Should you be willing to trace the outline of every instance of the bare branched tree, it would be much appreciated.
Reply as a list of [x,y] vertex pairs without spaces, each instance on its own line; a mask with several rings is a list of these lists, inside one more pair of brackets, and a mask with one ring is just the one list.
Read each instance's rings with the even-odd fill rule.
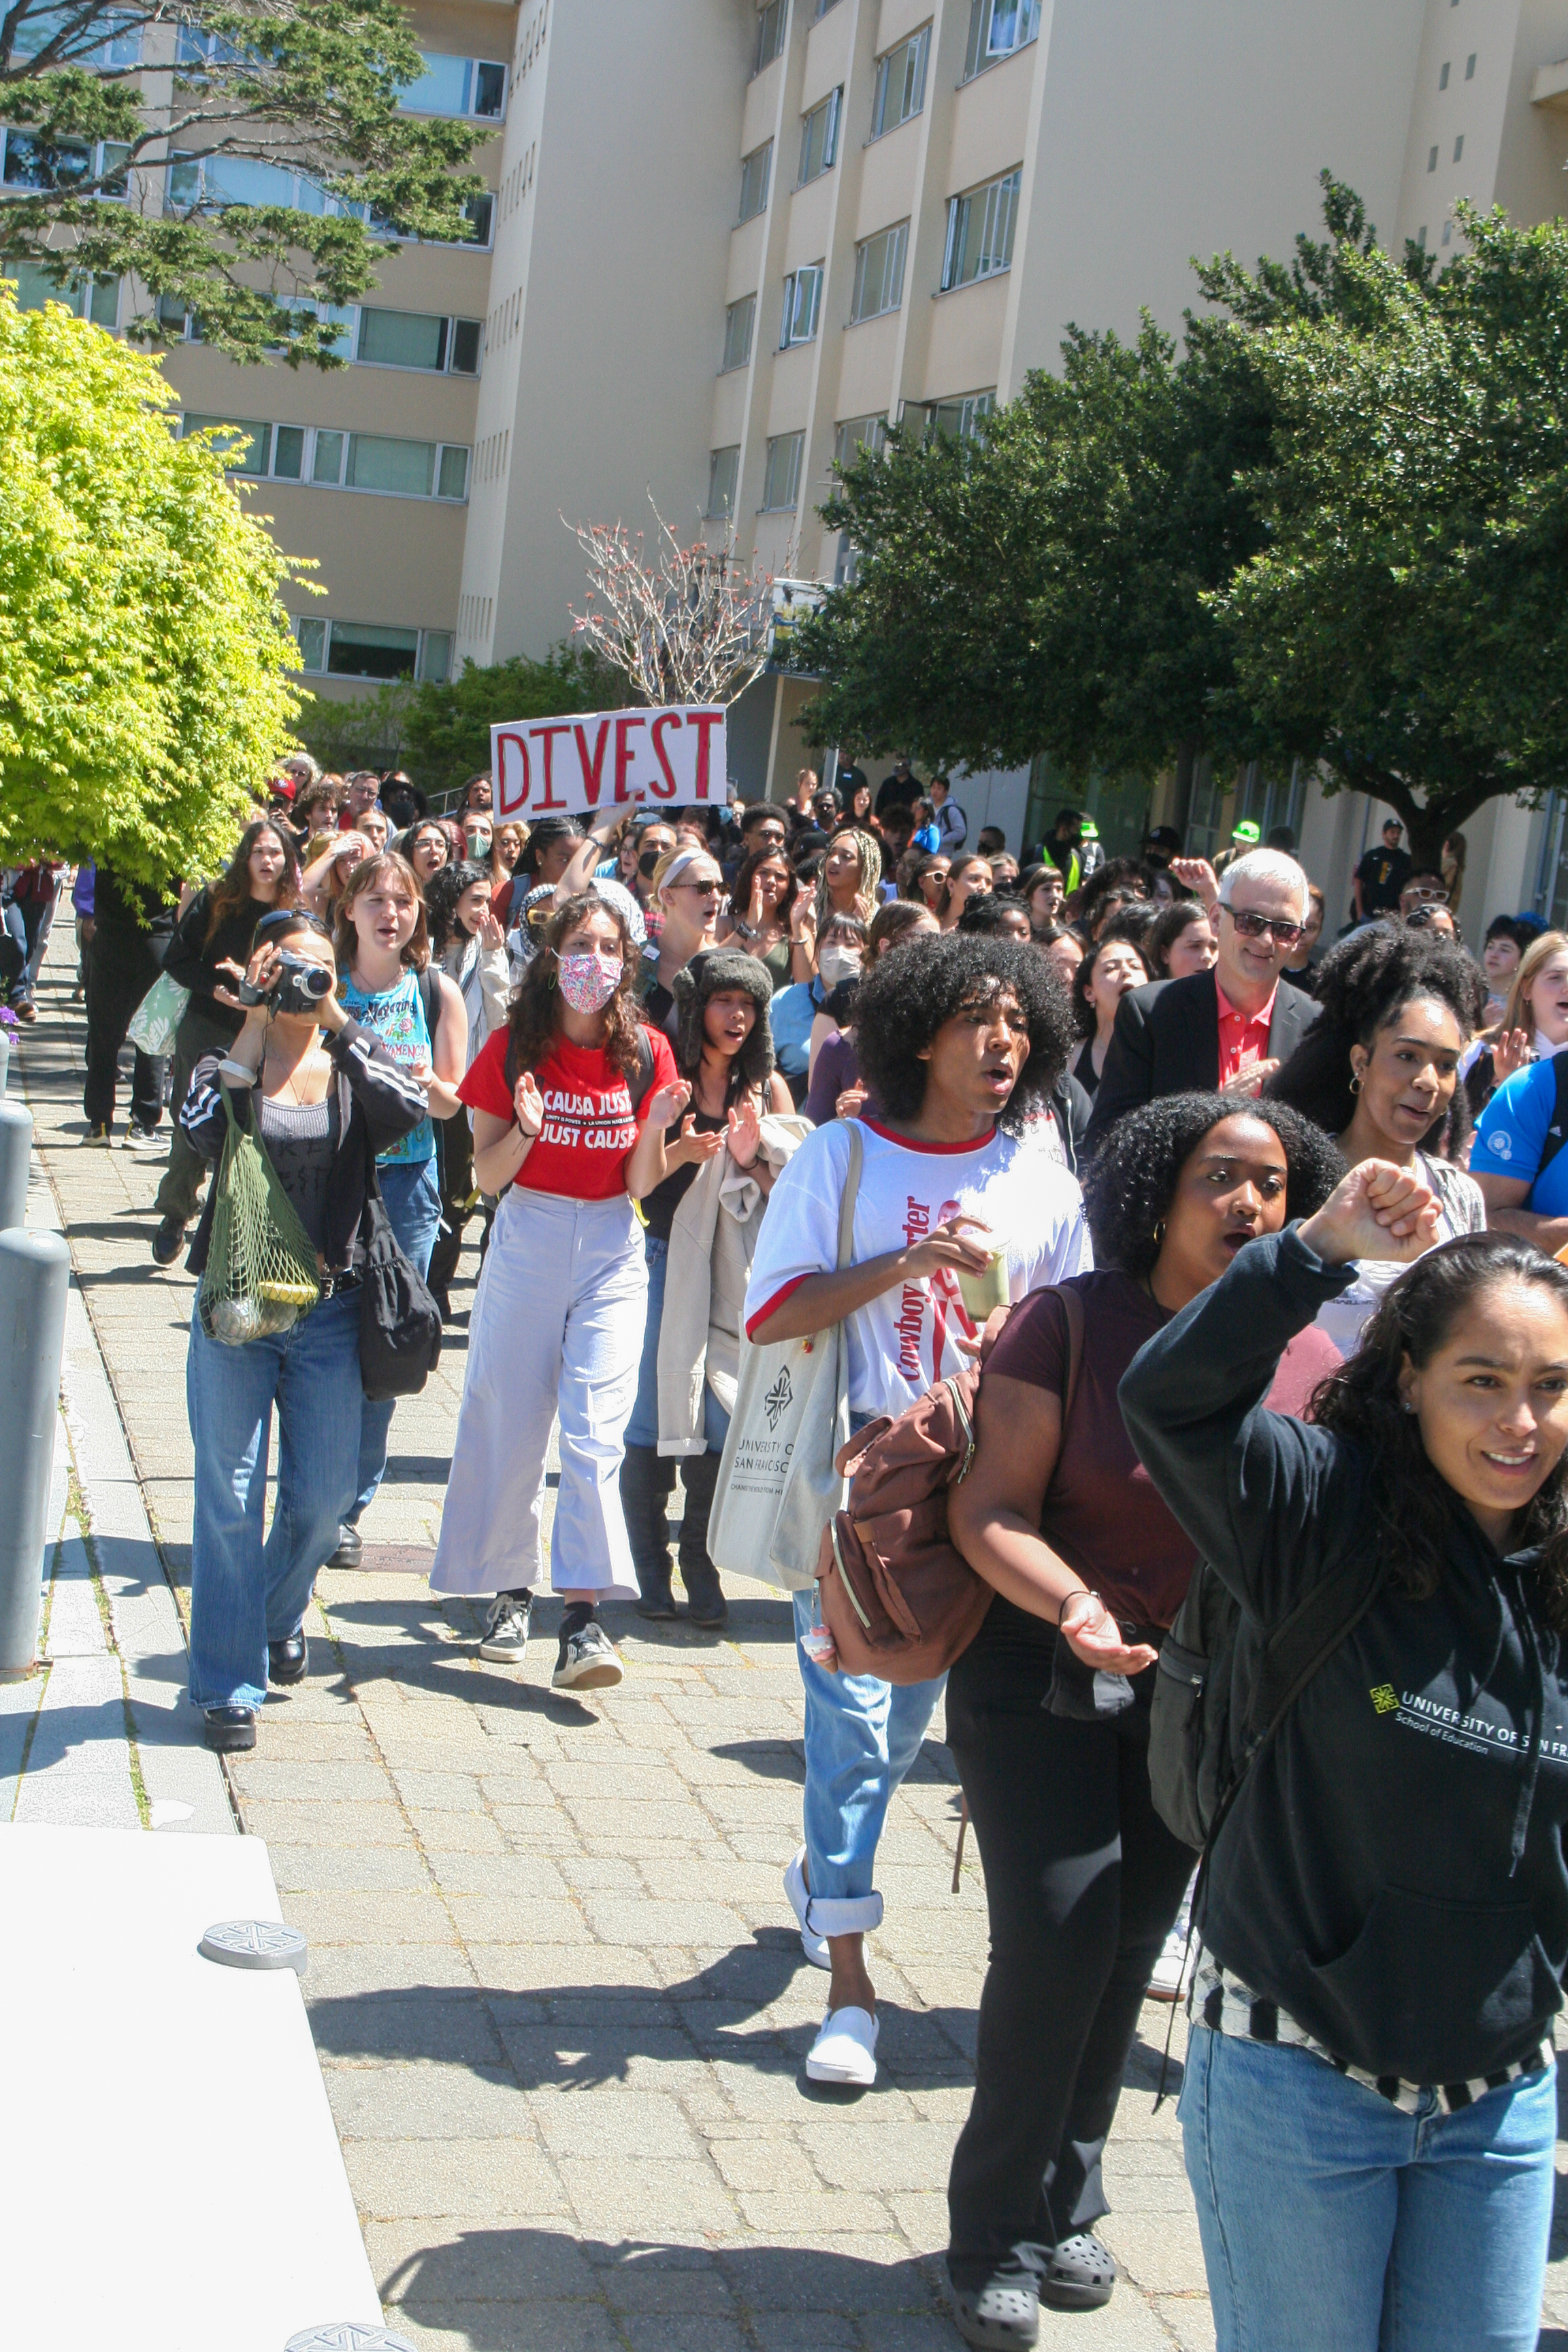
[[653,563],[644,556],[644,532],[629,533],[623,524],[571,524],[585,559],[589,583],[584,611],[573,613],[574,635],[584,638],[598,656],[626,677],[635,691],[649,705],[732,702],[755,676],[765,659],[773,575],[740,566],[731,545],[716,551],[701,541],[683,547],[649,498],[658,529]]

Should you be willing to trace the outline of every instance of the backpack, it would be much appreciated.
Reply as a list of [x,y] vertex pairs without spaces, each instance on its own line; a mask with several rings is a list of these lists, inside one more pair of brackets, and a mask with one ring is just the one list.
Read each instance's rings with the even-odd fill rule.
[[1151,1714],[1149,1765],[1153,1807],[1173,1835],[1207,1856],[1251,1764],[1272,1738],[1300,1693],[1369,1612],[1383,1588],[1387,1563],[1373,1547],[1365,1547],[1308,1591],[1286,1618],[1267,1636],[1248,1619],[1211,1565],[1200,1563],[1160,1652]]
[[[943,1674],[975,1638],[994,1594],[955,1548],[948,1532],[948,1493],[968,1474],[975,1451],[975,1408],[984,1368],[1013,1309],[1000,1307],[986,1323],[979,1362],[940,1381],[895,1419],[884,1415],[869,1423],[841,1449],[837,1466],[850,1480],[847,1501],[824,1531],[817,1566],[821,1619],[833,1635],[841,1671],[905,1685]],[[1065,1437],[1082,1355],[1083,1309],[1076,1291],[1058,1288],[1067,1319],[1068,1356],[1061,1417]]]

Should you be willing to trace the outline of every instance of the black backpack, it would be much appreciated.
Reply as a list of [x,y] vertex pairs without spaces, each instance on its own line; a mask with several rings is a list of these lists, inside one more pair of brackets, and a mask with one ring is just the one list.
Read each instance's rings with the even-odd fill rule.
[[1374,1547],[1365,1546],[1308,1591],[1290,1613],[1266,1637],[1251,1623],[1211,1565],[1200,1564],[1161,1651],[1152,1708],[1149,1764],[1154,1809],[1177,1839],[1207,1856],[1251,1764],[1273,1737],[1299,1694],[1364,1618],[1383,1588],[1387,1564]]

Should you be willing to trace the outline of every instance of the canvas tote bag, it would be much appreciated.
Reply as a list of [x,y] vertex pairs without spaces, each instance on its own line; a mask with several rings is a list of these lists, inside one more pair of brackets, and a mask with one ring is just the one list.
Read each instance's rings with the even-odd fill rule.
[[[849,1435],[847,1340],[840,1324],[807,1338],[753,1346],[742,1333],[736,1402],[720,1464],[707,1542],[715,1566],[794,1591],[814,1585],[822,1534],[843,1502],[846,1485],[835,1460]],[[840,1207],[837,1243],[837,1271],[852,1264],[853,1220],[864,1155],[859,1124],[851,1119],[849,1160]]]

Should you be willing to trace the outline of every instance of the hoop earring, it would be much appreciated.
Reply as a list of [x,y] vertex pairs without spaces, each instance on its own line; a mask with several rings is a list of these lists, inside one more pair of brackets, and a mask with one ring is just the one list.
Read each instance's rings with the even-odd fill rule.
[[1152,1237],[1154,1244],[1157,1248],[1162,1245],[1166,1231],[1166,1221],[1163,1218],[1155,1226]]
[[1363,1079],[1363,1073],[1353,1070],[1349,1084],[1349,1089],[1352,1095],[1358,1095],[1362,1090]]

